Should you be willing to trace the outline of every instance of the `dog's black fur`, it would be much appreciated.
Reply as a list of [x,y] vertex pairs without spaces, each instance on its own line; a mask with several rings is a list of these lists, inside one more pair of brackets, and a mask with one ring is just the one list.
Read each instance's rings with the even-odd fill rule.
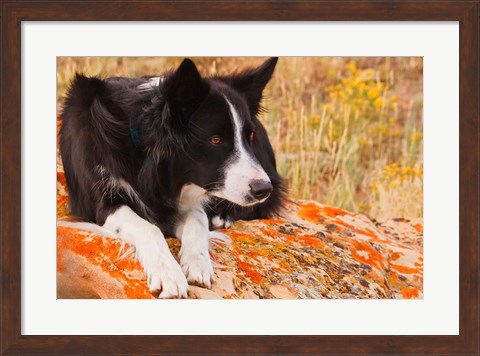
[[[265,129],[257,117],[262,108],[260,104],[264,88],[273,74],[277,58],[272,58],[258,68],[226,76],[202,78],[191,60],[185,59],[177,70],[165,73],[161,84],[142,91],[151,77],[131,78],[116,77],[104,79],[86,77],[78,73],[70,86],[61,117],[60,150],[69,192],[71,210],[74,215],[86,221],[102,225],[110,214],[121,205],[128,205],[141,217],[156,225],[167,235],[173,235],[178,216],[178,200],[180,191],[185,184],[193,183],[209,191],[220,189],[224,178],[221,170],[229,153],[232,149],[228,139],[232,134],[228,116],[221,94],[225,93],[236,100],[235,105],[241,112],[246,136],[253,129],[256,137],[248,146],[271,180],[274,189],[266,201],[249,207],[243,207],[213,196],[204,207],[210,217],[217,215],[229,220],[267,218],[279,212],[285,196],[284,184],[276,169],[275,157]],[[215,133],[225,137],[225,144],[219,149],[208,142],[208,138]],[[120,189],[109,180],[111,176],[120,179],[132,188],[136,195],[131,195],[131,191]]]

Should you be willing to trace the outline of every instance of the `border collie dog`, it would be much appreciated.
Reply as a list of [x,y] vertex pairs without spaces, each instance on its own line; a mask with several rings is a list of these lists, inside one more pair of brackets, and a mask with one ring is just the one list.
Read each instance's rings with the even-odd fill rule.
[[[188,282],[210,288],[214,273],[209,254],[210,229],[228,227],[237,219],[267,218],[278,213],[282,206],[285,190],[281,178],[277,172],[274,154],[265,129],[257,117],[261,109],[262,92],[272,76],[278,58],[271,58],[257,68],[226,76],[202,77],[191,60],[185,58],[178,68],[159,77],[126,78],[118,77],[103,79],[86,77],[77,73],[69,89],[62,115],[60,150],[68,187],[72,214],[87,222],[102,226],[101,231],[122,239],[136,247],[136,256],[144,268],[150,291],[160,291],[159,298],[181,298],[187,296]],[[164,238],[165,234],[181,239],[180,264],[173,257]]]

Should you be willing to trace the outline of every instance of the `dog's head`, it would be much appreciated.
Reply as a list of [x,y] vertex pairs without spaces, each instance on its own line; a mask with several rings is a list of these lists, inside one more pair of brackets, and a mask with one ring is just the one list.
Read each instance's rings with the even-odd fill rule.
[[[174,73],[165,80],[162,90],[169,113],[169,125],[175,126],[176,130],[169,130],[169,135],[173,135],[170,143],[163,138],[160,144],[169,145],[176,143],[177,147],[157,147],[164,152],[177,152],[175,162],[186,180],[203,188],[211,195],[221,198],[242,206],[248,206],[263,202],[268,198],[273,188],[270,175],[276,173],[274,156],[265,130],[257,118],[263,91],[271,77],[277,62],[277,58],[271,58],[258,67],[231,75],[208,78],[203,78],[192,61],[186,58]],[[182,147],[181,154],[178,148],[179,142]]]

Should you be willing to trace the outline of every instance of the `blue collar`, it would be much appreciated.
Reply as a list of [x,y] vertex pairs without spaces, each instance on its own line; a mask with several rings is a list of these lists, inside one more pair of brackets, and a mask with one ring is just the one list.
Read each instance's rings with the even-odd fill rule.
[[133,144],[135,148],[135,149],[140,150],[141,146],[140,148],[141,143],[140,136],[139,132],[137,128],[133,126],[132,122],[130,122],[130,133]]

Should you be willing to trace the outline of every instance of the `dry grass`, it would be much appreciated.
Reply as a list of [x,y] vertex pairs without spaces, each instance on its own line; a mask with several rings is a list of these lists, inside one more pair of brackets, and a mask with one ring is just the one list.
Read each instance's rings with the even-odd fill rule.
[[[278,168],[281,174],[286,177],[289,183],[291,197],[298,199],[311,199],[381,219],[395,217],[421,217],[423,198],[423,133],[422,59],[409,57],[397,58],[313,58],[281,57],[273,79],[267,88],[265,104],[269,111],[260,117],[267,129],[277,156]],[[134,76],[159,74],[178,65],[182,58],[120,58],[58,58],[57,84],[59,104],[63,99],[66,88],[76,71],[91,75],[114,76]],[[205,74],[228,73],[233,70],[260,64],[265,58],[211,58],[194,58],[201,72]]]

